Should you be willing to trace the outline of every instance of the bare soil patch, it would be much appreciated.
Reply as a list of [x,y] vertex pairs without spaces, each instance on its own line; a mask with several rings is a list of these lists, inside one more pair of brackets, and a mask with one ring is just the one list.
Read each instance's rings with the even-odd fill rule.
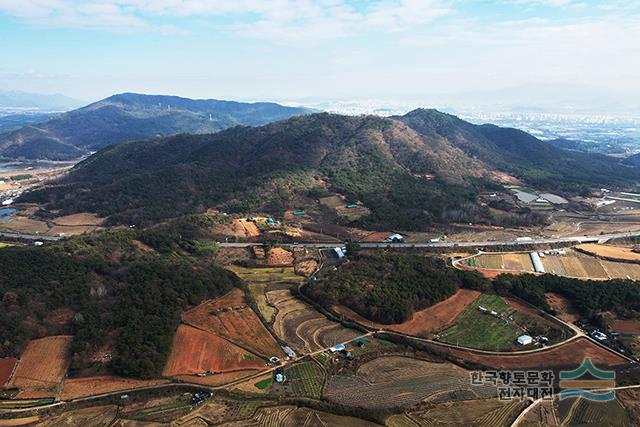
[[282,355],[282,351],[275,339],[264,326],[258,317],[244,301],[244,295],[241,290],[236,288],[224,297],[218,299],[206,301],[192,309],[183,313],[182,318],[184,323],[220,336],[266,358]]
[[163,372],[163,376],[193,375],[210,371],[216,373],[250,369],[260,369],[264,367],[265,362],[257,356],[233,344],[221,337],[186,325],[180,325],[174,338],[171,351]]
[[292,266],[294,259],[292,253],[282,248],[276,247],[270,250],[267,257],[266,263],[271,266]]
[[18,216],[13,219],[5,222],[0,223],[1,227],[5,229],[20,233],[28,234],[45,233],[49,231],[49,227],[45,222],[32,219],[20,216]]
[[464,289],[460,289],[451,297],[432,306],[414,313],[412,319],[401,324],[387,325],[376,323],[368,320],[346,307],[342,306],[334,306],[333,309],[337,312],[368,327],[378,329],[385,329],[416,336],[425,337],[434,332],[442,328],[451,322],[470,304],[480,296],[480,292],[474,290]]
[[60,382],[64,376],[69,365],[70,357],[69,351],[73,338],[70,336],[53,336],[30,341],[27,347],[21,357],[9,386],[20,388],[33,388],[54,386]]
[[610,324],[611,329],[615,331],[623,334],[634,335],[640,335],[640,321],[636,320],[615,320]]
[[597,345],[585,338],[577,338],[568,343],[550,349],[528,354],[498,355],[485,354],[468,350],[452,349],[447,350],[450,354],[463,360],[474,362],[497,369],[531,369],[536,368],[547,369],[571,367],[578,367],[586,357],[590,357],[596,366],[604,366],[611,367],[627,363],[627,360]]
[[0,389],[9,381],[16,366],[19,359],[11,358],[2,358],[0,361]]

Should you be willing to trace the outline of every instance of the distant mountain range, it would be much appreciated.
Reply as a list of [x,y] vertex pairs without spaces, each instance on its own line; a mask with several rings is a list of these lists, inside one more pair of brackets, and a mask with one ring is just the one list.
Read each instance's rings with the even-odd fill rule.
[[82,108],[64,113],[39,123],[32,123],[0,137],[0,158],[38,160],[67,160],[77,158],[119,142],[169,136],[180,133],[202,134],[215,132],[237,125],[257,126],[296,115],[311,113],[309,109],[282,106],[274,103],[245,103],[215,100],[195,100],[171,96],[157,96],[126,93],[112,96]]
[[147,223],[187,213],[200,212],[215,206],[230,212],[265,211],[280,213],[284,210],[309,206],[319,195],[340,192],[352,201],[362,201],[373,213],[356,225],[403,229],[422,229],[439,222],[496,222],[492,212],[476,203],[478,192],[498,189],[495,171],[510,174],[537,188],[569,193],[583,190],[591,185],[628,186],[640,179],[640,171],[607,156],[562,150],[519,130],[488,125],[473,125],[454,116],[433,110],[418,109],[403,116],[384,118],[376,116],[346,116],[324,113],[295,117],[260,127],[237,127],[209,135],[184,135],[118,144],[104,149],[77,165],[66,178],[50,188],[28,194],[24,200],[39,201],[66,212],[91,211],[110,217],[113,223]]
[[60,112],[80,107],[82,102],[60,94],[40,94],[17,91],[6,91],[0,90],[0,109],[10,111],[21,111],[25,110],[45,112],[49,112],[56,111]]

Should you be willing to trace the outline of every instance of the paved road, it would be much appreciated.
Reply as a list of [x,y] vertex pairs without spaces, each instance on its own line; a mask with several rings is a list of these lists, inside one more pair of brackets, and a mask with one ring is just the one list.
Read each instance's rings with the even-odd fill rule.
[[[547,244],[570,243],[570,244],[606,241],[613,239],[635,237],[640,237],[640,231],[632,232],[606,234],[590,236],[581,236],[557,238],[533,238],[530,240],[522,240],[456,241],[427,242],[387,243],[381,242],[377,243],[367,242],[363,242],[359,243],[360,247],[365,248],[444,248],[467,247],[506,246],[517,246]],[[293,247],[318,248],[333,248],[341,244],[328,242],[323,243],[297,242],[295,243],[285,243],[279,244],[280,246]],[[231,243],[225,242],[219,244],[223,247],[231,247],[240,248],[263,245],[260,243],[238,242]]]
[[5,232],[0,232],[0,238],[4,237],[5,238],[15,239],[22,240],[30,240],[34,241],[38,240],[43,241],[56,241],[61,239],[61,236],[39,235],[23,234],[19,233]]

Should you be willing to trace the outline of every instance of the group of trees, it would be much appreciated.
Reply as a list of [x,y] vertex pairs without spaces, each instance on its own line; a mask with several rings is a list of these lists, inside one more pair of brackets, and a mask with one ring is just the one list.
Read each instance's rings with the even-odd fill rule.
[[[114,340],[114,357],[110,367],[114,374],[146,378],[158,375],[161,371],[182,311],[188,306],[197,304],[204,299],[220,296],[238,284],[238,278],[228,271],[214,266],[208,257],[179,256],[141,250],[134,242],[143,233],[127,230],[100,233],[59,243],[44,248],[26,247],[3,248],[0,255],[0,356],[18,356],[29,340],[53,334],[69,333],[75,335],[72,347],[74,369],[86,368],[91,365],[92,354],[108,339]],[[72,313],[72,318],[62,321],[56,320],[60,308]],[[174,235],[162,240],[159,231],[154,234],[157,242],[173,241]],[[176,248],[182,248],[183,242],[178,238]],[[165,249],[164,244],[157,243],[158,249]]]
[[396,254],[352,255],[352,260],[337,270],[331,272],[316,283],[305,288],[305,292],[314,299],[326,305],[340,304],[348,307],[364,317],[377,322],[389,324],[401,323],[411,318],[414,311],[426,308],[451,296],[460,288],[485,289],[491,286],[489,282],[476,272],[464,271],[447,268],[442,260],[414,255]]

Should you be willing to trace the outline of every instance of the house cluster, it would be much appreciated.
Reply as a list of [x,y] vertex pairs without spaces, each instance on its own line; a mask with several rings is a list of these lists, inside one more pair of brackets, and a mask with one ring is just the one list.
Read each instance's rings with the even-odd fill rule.
[[498,319],[500,319],[506,322],[513,321],[513,317],[511,315],[507,316],[501,314],[493,310],[488,309],[482,306],[478,306],[479,311],[483,313],[485,313],[494,317]]
[[353,353],[349,350],[347,350],[345,345],[339,344],[329,349],[329,352],[336,356],[335,361],[338,362],[342,359],[347,360],[351,360],[355,359]]
[[533,337],[530,336],[525,334],[520,336],[516,339],[517,344],[521,346],[525,346],[533,344],[537,344],[541,346],[545,346],[548,342],[548,338],[543,336],[539,336]]
[[201,392],[196,392],[192,395],[191,400],[191,404],[194,405],[199,405],[212,396],[212,393],[208,392],[200,391]]

